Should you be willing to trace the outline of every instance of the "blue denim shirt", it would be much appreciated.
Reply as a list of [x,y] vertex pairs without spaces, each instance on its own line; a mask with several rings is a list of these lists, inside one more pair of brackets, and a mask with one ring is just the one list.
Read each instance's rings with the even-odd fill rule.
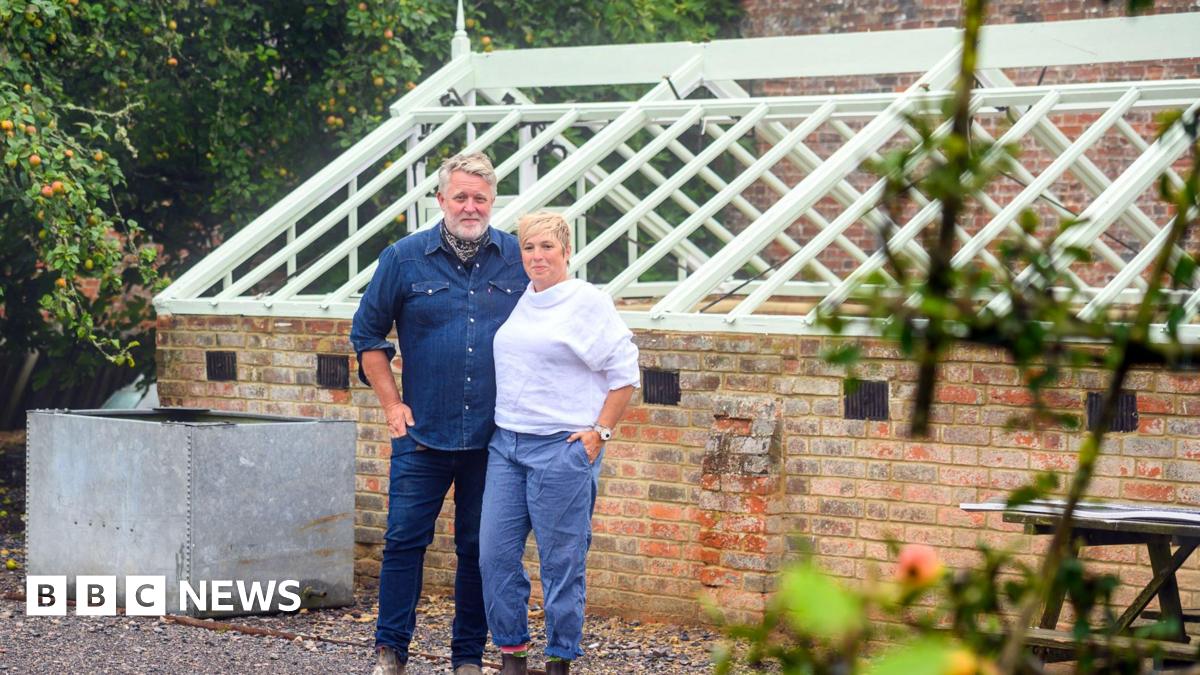
[[[497,329],[507,319],[528,283],[515,236],[490,228],[490,244],[480,249],[472,263],[464,264],[443,244],[439,225],[410,235],[385,248],[353,319],[350,338],[360,362],[364,351],[383,350],[391,361],[397,349],[386,337],[395,324],[403,363],[401,380],[403,401],[411,407],[415,423],[407,431],[417,443],[439,450],[462,450],[486,448],[493,431],[496,390],[492,342]],[[368,383],[360,365],[359,380]]]

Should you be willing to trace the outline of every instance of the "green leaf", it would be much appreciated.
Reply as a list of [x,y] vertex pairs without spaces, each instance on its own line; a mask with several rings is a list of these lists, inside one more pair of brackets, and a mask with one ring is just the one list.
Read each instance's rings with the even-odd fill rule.
[[803,564],[784,571],[775,601],[781,604],[781,610],[794,630],[801,635],[809,635],[829,639],[839,639],[862,629],[865,618],[861,599],[857,596],[811,564]]
[[1173,275],[1175,284],[1179,287],[1190,287],[1196,270],[1196,261],[1190,256],[1184,253],[1179,259],[1176,265]]
[[909,644],[893,648],[872,661],[866,670],[867,675],[943,675],[947,670],[957,648],[948,640],[936,637],[928,637]]
[[856,344],[842,344],[825,352],[824,359],[826,362],[834,365],[851,366],[855,364],[860,360],[861,354],[861,347]]
[[1019,487],[1009,494],[1006,504],[1010,508],[1016,507],[1043,498],[1060,485],[1056,474],[1049,472],[1041,472],[1035,478],[1032,484]]

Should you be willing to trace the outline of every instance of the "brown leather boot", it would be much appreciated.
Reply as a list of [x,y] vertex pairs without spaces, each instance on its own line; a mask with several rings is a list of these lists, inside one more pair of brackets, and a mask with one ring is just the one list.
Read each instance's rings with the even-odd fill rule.
[[546,675],[569,675],[571,661],[563,660],[546,661]]
[[377,663],[371,675],[404,675],[406,669],[406,665],[399,662],[396,654],[390,647],[380,646],[377,650]]
[[499,675],[527,675],[527,657],[520,657],[507,653],[502,653],[502,668]]

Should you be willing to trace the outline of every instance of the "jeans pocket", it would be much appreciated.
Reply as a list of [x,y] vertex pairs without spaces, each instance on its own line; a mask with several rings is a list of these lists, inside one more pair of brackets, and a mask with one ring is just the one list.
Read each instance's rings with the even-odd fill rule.
[[582,458],[583,466],[590,468],[592,464],[592,461],[590,457],[586,446],[582,440],[577,440],[570,444],[575,445],[579,447],[575,449],[569,449],[569,452]]
[[403,437],[391,438],[391,447],[393,456],[408,453],[420,451],[429,449],[427,447],[417,443],[412,439],[411,435],[407,434]]

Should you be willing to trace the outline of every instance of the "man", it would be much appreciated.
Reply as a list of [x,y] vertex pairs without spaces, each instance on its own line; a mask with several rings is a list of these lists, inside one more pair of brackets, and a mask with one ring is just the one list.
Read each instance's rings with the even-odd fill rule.
[[[481,154],[451,156],[440,167],[437,200],[444,217],[437,226],[405,237],[385,249],[352,323],[351,340],[360,360],[360,378],[374,389],[385,414],[392,445],[388,518],[380,580],[376,675],[403,675],[421,587],[425,548],[433,541],[435,522],[451,483],[455,488],[456,605],[452,642],[452,665],[456,675],[479,675],[487,632],[479,567],[479,526],[487,460],[487,444],[494,430],[495,380],[492,346],[495,331],[506,320],[528,283],[515,237],[488,226],[498,182],[490,160]],[[385,338],[395,324],[402,361],[403,399],[389,365],[397,349]]]

